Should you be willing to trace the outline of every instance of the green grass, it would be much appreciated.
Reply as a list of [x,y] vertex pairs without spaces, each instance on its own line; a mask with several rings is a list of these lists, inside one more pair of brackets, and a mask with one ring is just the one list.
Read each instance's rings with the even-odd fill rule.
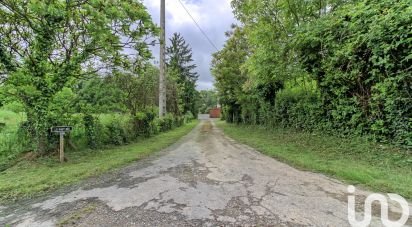
[[372,190],[380,192],[390,192],[399,194],[409,199],[412,199],[412,159],[411,151],[389,146],[369,142],[361,138],[357,138],[345,139],[327,135],[299,132],[293,130],[281,129],[272,129],[268,130],[258,126],[249,126],[229,124],[222,122],[218,122],[218,127],[222,128],[226,135],[240,142],[248,145],[267,155],[301,169],[322,173],[342,180],[349,184],[360,185]]
[[56,189],[62,186],[71,184],[92,176],[98,175],[113,169],[121,167],[147,156],[152,153],[167,147],[174,143],[180,138],[188,133],[197,125],[198,121],[193,122],[168,132],[163,133],[153,137],[145,139],[133,144],[105,150],[95,151],[84,151],[67,153],[68,162],[63,164],[59,164],[56,158],[40,159],[33,162],[26,161],[19,164],[0,173],[0,202],[10,202],[17,199],[27,198],[39,195]]
[[6,127],[2,130],[7,131],[16,131],[20,122],[22,122],[25,118],[25,114],[21,113],[16,113],[8,110],[2,109],[0,109],[0,123],[5,123],[6,125]]
[[125,118],[125,114],[115,113],[111,113],[109,114],[98,114],[97,116],[100,121],[101,124],[106,125],[112,122],[114,119],[118,121],[123,121],[128,119],[130,118]]
[[17,131],[20,123],[25,120],[25,113],[16,113],[6,109],[2,108],[0,111],[0,123],[6,124],[4,127],[0,125],[0,171],[8,167],[19,154],[22,150],[22,144],[17,135]]

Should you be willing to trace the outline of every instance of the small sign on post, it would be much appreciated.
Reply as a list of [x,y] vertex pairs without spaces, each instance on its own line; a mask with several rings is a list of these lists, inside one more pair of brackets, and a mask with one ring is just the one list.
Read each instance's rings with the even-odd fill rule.
[[63,163],[64,161],[64,137],[65,133],[72,131],[73,127],[69,126],[56,126],[51,128],[51,132],[58,133],[59,133],[60,139],[60,143],[59,154],[60,162]]

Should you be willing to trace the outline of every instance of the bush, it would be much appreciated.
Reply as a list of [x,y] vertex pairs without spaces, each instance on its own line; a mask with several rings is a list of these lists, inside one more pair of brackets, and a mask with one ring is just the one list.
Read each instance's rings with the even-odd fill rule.
[[6,169],[12,165],[13,160],[15,160],[25,149],[24,145],[27,143],[21,139],[16,133],[6,133],[2,132],[4,133],[0,133],[0,172]]
[[18,143],[21,147],[25,147],[23,149],[27,151],[31,150],[31,148],[33,148],[34,144],[33,137],[34,131],[28,123],[27,121],[23,121],[25,122],[21,122],[17,130],[16,134],[16,138],[19,138],[20,142]]
[[6,127],[6,123],[0,122],[0,134],[5,127]]
[[305,91],[303,90],[293,91],[286,89],[279,92],[276,99],[275,103],[274,114],[274,123],[283,127],[287,127],[304,130],[312,130],[319,127],[325,121],[322,116],[321,99],[320,101],[319,95],[312,91]]
[[2,109],[11,111],[15,113],[19,113],[24,112],[24,108],[23,104],[22,104],[19,102],[13,101],[15,102],[11,102],[6,104],[2,107]]
[[107,139],[105,142],[106,145],[122,145],[129,142],[127,137],[126,134],[125,129],[121,123],[115,120],[114,120],[107,125],[105,125],[107,134]]
[[323,108],[329,111],[325,117],[331,119],[332,127],[346,133],[372,135],[379,141],[390,141],[412,148],[412,101],[410,93],[412,84],[412,59],[411,52],[412,44],[410,23],[412,25],[412,18],[410,14],[411,5],[409,0],[365,0],[347,5],[334,13],[317,20],[300,30],[295,37],[297,54],[304,67],[318,83],[323,101]]
[[148,111],[146,112],[139,112],[134,118],[134,119],[133,123],[136,137],[141,136],[150,137],[150,136],[158,133],[157,125],[153,123],[156,118],[156,114],[152,111]]
[[160,132],[165,132],[170,130],[173,129],[174,125],[174,116],[172,114],[168,114],[164,117],[159,119],[159,122]]
[[[134,117],[123,114],[102,114],[98,116],[90,114],[75,114],[68,118],[60,122],[54,121],[50,124],[57,125],[69,125],[75,127],[71,133],[66,135],[66,139],[71,141],[67,147],[68,153],[73,148],[87,148],[96,149],[114,145],[123,145],[135,141],[140,137],[149,137],[158,133],[167,131],[180,126],[192,119],[194,115],[188,114],[183,117],[174,117],[171,113],[160,120],[154,111],[146,111],[140,112]],[[0,124],[0,171],[4,170],[10,167],[17,158],[24,152],[33,151],[35,144],[33,133],[35,132],[26,121],[20,122],[17,119],[18,115],[10,111],[1,111],[0,120],[6,120],[7,123]],[[58,146],[58,135],[53,133],[49,133],[48,140],[49,152],[55,152]]]
[[83,118],[84,123],[85,135],[88,147],[94,149],[98,148],[98,147],[100,144],[98,138],[98,132],[99,128],[97,125],[98,123],[93,116],[89,114],[85,114],[85,115]]
[[195,119],[194,114],[193,116],[192,111],[191,113],[190,111],[186,113],[183,118],[183,124],[189,123],[190,122]]
[[27,133],[23,130],[26,125],[23,121],[19,128],[11,127],[10,124],[3,123],[3,130],[0,130],[0,172],[6,169],[12,165],[14,160],[22,154],[23,152],[31,150],[30,144],[33,143]]
[[149,110],[147,111],[137,113],[136,116],[118,115],[105,115],[99,118],[90,115],[86,115],[83,117],[84,125],[84,130],[76,129],[76,133],[75,137],[77,142],[81,142],[82,138],[86,138],[87,147],[94,149],[107,145],[123,145],[134,141],[140,137],[149,137],[172,129],[181,126],[186,122],[193,118],[191,114],[184,117],[175,117],[171,114],[167,114],[164,118],[159,119],[154,111]]

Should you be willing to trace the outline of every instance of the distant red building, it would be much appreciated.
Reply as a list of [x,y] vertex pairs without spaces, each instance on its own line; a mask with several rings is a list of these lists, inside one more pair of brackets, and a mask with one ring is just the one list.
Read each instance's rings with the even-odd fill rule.
[[220,118],[221,114],[221,108],[217,107],[215,108],[213,108],[209,110],[209,117],[212,118]]

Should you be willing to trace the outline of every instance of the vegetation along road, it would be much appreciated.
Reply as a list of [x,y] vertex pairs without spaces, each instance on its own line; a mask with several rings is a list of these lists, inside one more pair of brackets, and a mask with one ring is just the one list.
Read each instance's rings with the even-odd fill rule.
[[[83,226],[99,225],[118,226],[129,226],[138,224],[142,226],[233,225],[324,226],[348,226],[347,217],[347,185],[319,174],[298,170],[259,153],[247,146],[238,143],[224,135],[216,126],[215,121],[204,119],[195,129],[172,146],[157,154],[116,172],[83,182],[77,186],[56,193],[41,199],[26,202],[24,206],[2,208],[1,222],[28,226],[70,225]],[[357,189],[357,196],[363,197],[369,193]],[[391,209],[390,216],[394,217],[398,216],[395,209]],[[380,223],[378,218],[373,218],[375,224]]]
[[372,226],[399,227],[412,225],[412,175],[412,0],[406,0],[169,0],[0,0],[0,226],[271,226],[368,226]]

